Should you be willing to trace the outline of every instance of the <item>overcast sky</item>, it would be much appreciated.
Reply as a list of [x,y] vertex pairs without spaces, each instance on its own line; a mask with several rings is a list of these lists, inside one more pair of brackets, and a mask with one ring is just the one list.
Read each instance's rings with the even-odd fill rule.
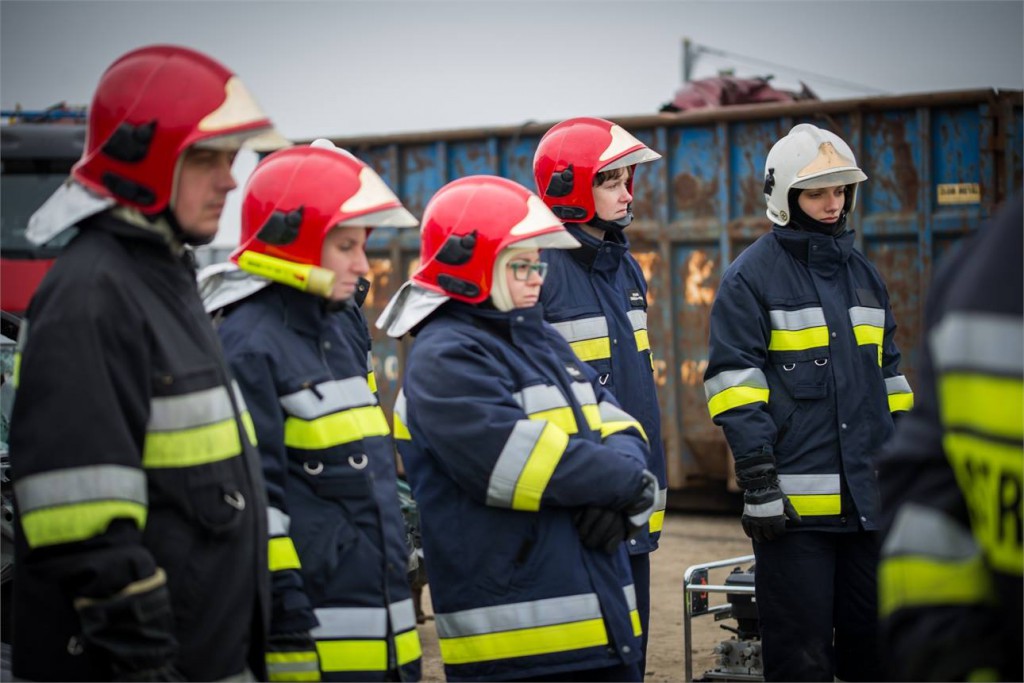
[[124,51],[155,42],[179,43],[210,53],[238,73],[284,135],[294,139],[519,124],[526,120],[551,121],[578,115],[614,116],[653,113],[673,96],[682,79],[682,39],[736,56],[701,54],[693,65],[693,78],[708,77],[730,66],[741,76],[774,74],[776,86],[797,89],[802,79],[824,99],[987,87],[1024,88],[1024,1],[825,1],[625,0],[541,1],[343,0],[304,1],[0,0],[0,106],[42,108],[60,101],[86,105],[102,71]]
[[[1024,89],[1024,0],[799,1],[763,0],[514,0],[275,0],[0,0],[0,108],[42,109],[59,102],[87,106],[101,74],[118,56],[135,47],[160,42],[181,44],[209,53],[237,73],[283,134],[294,140],[403,132],[518,125],[526,121],[553,122],[581,114],[608,117],[654,113],[672,99],[683,78],[683,39],[705,48],[691,64],[691,78],[700,79],[731,67],[738,76],[774,75],[776,87],[798,90],[802,79],[824,100],[980,88]],[[230,195],[216,244],[237,243],[239,190]],[[255,165],[255,156],[240,155],[234,171],[241,184]]]

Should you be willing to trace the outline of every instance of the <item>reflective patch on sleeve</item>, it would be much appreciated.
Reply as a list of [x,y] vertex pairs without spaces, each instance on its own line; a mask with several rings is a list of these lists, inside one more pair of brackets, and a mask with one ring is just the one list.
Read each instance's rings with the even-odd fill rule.
[[767,403],[769,399],[769,392],[767,379],[762,370],[754,367],[745,369],[724,371],[707,380],[704,384],[705,394],[708,401],[709,411],[712,418],[723,412],[741,406],[759,402]]
[[521,420],[516,423],[505,444],[492,471],[489,481],[487,499],[489,505],[532,511],[539,510],[542,496],[550,479],[568,444],[569,435],[551,423],[528,420]]

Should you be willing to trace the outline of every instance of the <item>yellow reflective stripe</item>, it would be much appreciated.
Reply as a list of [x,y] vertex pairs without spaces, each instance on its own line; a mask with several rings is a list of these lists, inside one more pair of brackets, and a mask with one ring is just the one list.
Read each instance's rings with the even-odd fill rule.
[[767,403],[769,399],[769,390],[765,388],[742,386],[735,386],[717,393],[708,401],[710,416],[713,418],[719,414],[728,410],[745,405],[760,402]]
[[323,641],[317,640],[316,645],[320,660],[321,670],[325,672],[340,671],[386,671],[388,667],[387,654],[387,642],[382,640],[329,640]]
[[980,556],[964,561],[941,561],[920,556],[899,556],[885,559],[879,564],[879,612],[883,618],[900,609],[948,605],[982,604],[990,601],[994,595],[989,576]]
[[560,407],[536,412],[528,415],[531,420],[547,421],[557,426],[563,431],[568,434],[574,434],[578,433],[579,429],[571,408],[567,407]]
[[355,408],[307,421],[294,417],[288,417],[285,422],[285,446],[306,450],[320,450],[370,437],[388,435],[390,431],[386,418],[378,405]]
[[798,330],[783,330],[773,329],[770,336],[769,351],[795,351],[828,346],[828,331],[826,326],[821,326]]
[[854,335],[858,345],[875,345],[882,346],[884,337],[884,328],[870,325],[857,325],[853,327]]
[[600,412],[600,408],[595,404],[581,405],[582,412],[591,430],[596,431],[600,430],[602,422]]
[[816,495],[787,495],[793,506],[801,516],[813,516],[836,515],[841,514],[841,496],[837,494],[820,494]]
[[175,468],[195,466],[228,459],[239,455],[241,451],[241,444],[237,422],[232,418],[208,425],[184,430],[163,432],[150,432],[146,434],[143,450],[143,467],[148,468]]
[[301,569],[301,564],[293,542],[291,538],[287,536],[269,538],[268,547],[268,565],[271,572],[289,569]]
[[568,651],[606,645],[608,639],[602,618],[583,621],[453,638],[439,638],[439,644],[443,661],[449,665],[454,665]]
[[663,528],[665,514],[665,510],[654,511],[649,519],[649,529],[651,533],[660,532]]
[[13,364],[12,379],[13,385],[16,390],[19,387],[20,377],[21,353],[17,351],[14,355]]
[[303,652],[267,652],[265,656],[270,682],[287,681],[320,681],[320,674],[317,653],[313,651]]
[[377,391],[377,384],[376,379],[375,372],[371,370],[368,372],[367,379],[367,383],[371,392],[376,393]]
[[86,502],[49,508],[43,508],[23,513],[21,521],[27,543],[32,548],[86,540],[105,532],[112,521],[121,518],[133,519],[140,530],[144,529],[147,516],[147,506],[136,502],[107,500]]
[[953,432],[945,436],[944,445],[959,485],[970,510],[972,532],[992,566],[1002,572],[1019,577],[1024,573],[1024,552],[1020,541],[1019,528],[1023,514],[1021,492],[1024,486],[1021,466],[1024,456],[1021,445],[996,442],[966,434]]
[[943,422],[947,428],[964,427],[1001,437],[1020,441],[1024,436],[1022,429],[1024,410],[1024,385],[1019,378],[996,377],[969,373],[948,373],[940,377],[938,390]]
[[903,411],[908,411],[912,409],[914,404],[914,397],[913,393],[897,393],[888,395],[888,404],[890,412]]
[[571,347],[579,359],[585,362],[602,359],[610,358],[611,354],[610,349],[610,342],[608,337],[593,339],[569,343]]
[[519,510],[536,511],[540,509],[540,501],[548,483],[569,442],[569,435],[549,422],[544,427],[523,468],[514,490],[512,501],[512,509]]
[[398,412],[394,410],[393,415],[393,422],[394,424],[393,435],[396,440],[411,440],[411,435],[408,429],[402,420]]
[[421,645],[417,630],[414,629],[403,633],[397,634],[394,638],[397,662],[399,666],[401,666],[420,659],[422,655]]
[[645,441],[649,441],[645,432],[639,422],[635,421],[612,421],[601,423],[601,432],[602,440],[616,433],[630,429],[636,429],[643,437]]
[[638,351],[650,350],[650,345],[648,331],[644,329],[634,331],[634,337]]
[[256,447],[258,444],[255,427],[250,413],[247,410],[242,413],[240,417],[243,427],[251,445]]
[[638,610],[630,610],[630,618],[633,629],[634,636],[638,637],[642,636],[643,631],[639,614]]

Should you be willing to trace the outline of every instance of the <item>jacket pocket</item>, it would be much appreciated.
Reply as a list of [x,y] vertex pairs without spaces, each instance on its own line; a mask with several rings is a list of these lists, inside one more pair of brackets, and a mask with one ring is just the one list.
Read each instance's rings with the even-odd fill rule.
[[237,482],[245,480],[242,473],[238,472],[234,462],[224,461],[190,468],[187,475],[189,505],[194,518],[205,531],[214,536],[221,536],[235,531],[241,523],[247,507],[252,503]]

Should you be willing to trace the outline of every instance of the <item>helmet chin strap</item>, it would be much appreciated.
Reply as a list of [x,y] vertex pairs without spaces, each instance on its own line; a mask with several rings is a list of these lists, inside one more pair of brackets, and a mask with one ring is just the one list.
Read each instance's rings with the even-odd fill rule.
[[614,221],[609,221],[599,218],[596,213],[587,224],[591,226],[607,232],[621,233],[627,227],[631,224],[633,218],[632,205],[628,206],[626,215],[622,218]]

